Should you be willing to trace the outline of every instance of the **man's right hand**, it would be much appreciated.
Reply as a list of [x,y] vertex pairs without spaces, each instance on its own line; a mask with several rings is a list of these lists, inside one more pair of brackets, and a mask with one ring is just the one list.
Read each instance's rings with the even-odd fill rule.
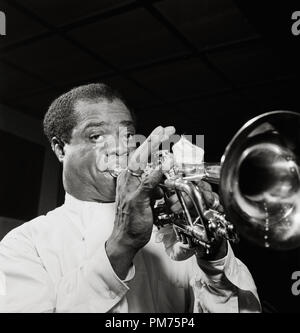
[[125,278],[132,263],[134,257],[138,250],[147,244],[151,236],[153,225],[153,218],[152,209],[150,203],[152,191],[156,188],[162,178],[163,174],[162,170],[154,170],[142,179],[133,174],[145,169],[149,155],[154,153],[158,150],[161,143],[169,139],[175,132],[174,127],[168,127],[164,128],[160,126],[155,129],[147,139],[132,155],[129,160],[128,167],[129,170],[122,171],[117,180],[116,199],[116,216],[113,231],[106,243],[106,251],[112,266],[117,274],[121,279]]

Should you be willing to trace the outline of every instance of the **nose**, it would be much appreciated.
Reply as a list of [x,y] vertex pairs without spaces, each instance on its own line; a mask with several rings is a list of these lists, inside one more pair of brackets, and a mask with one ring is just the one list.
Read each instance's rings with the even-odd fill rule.
[[126,138],[118,135],[111,135],[107,140],[107,155],[114,155],[121,156],[127,154],[128,154],[129,150],[128,147],[128,143]]

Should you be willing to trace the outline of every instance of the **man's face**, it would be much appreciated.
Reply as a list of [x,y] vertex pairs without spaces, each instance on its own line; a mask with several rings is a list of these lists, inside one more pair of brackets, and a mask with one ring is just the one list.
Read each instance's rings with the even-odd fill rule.
[[108,170],[120,164],[124,167],[127,162],[129,151],[135,149],[130,142],[128,146],[128,139],[133,135],[135,130],[132,117],[129,111],[123,103],[119,100],[115,100],[111,102],[104,100],[97,102],[79,101],[75,106],[75,114],[77,117],[77,124],[72,133],[70,143],[65,145],[65,155],[63,161],[63,171],[64,185],[67,192],[82,200],[104,202],[110,202],[115,200],[115,180],[111,175]]

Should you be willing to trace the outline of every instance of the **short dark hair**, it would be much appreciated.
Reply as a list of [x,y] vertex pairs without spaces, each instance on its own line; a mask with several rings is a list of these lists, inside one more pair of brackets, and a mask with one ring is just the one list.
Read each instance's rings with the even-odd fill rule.
[[53,101],[45,115],[43,123],[44,132],[50,142],[54,136],[55,137],[60,140],[69,143],[71,139],[73,129],[77,123],[77,119],[75,115],[74,108],[76,102],[80,101],[95,102],[105,100],[111,102],[117,99],[123,102],[128,108],[134,117],[132,110],[128,106],[125,100],[118,91],[106,84],[102,83],[93,83],[91,84],[83,85],[75,88],[65,93]]

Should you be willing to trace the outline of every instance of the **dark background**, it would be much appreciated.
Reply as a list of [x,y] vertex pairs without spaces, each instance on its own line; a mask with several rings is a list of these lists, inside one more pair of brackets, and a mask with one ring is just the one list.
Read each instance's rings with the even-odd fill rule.
[[[158,125],[174,125],[178,133],[205,134],[205,159],[210,162],[219,161],[228,142],[243,123],[256,115],[273,110],[287,110],[300,111],[299,76],[300,54],[299,50],[300,36],[293,36],[291,31],[293,11],[300,10],[300,4],[292,1],[265,2],[261,1],[203,0],[157,0],[150,1],[116,0],[54,0],[50,1],[30,0],[1,1],[0,8],[7,16],[7,36],[0,36],[0,103],[41,121],[49,103],[60,94],[75,86],[86,83],[101,81],[112,85],[123,93],[136,112],[138,120],[138,132],[147,134]],[[0,166],[0,215],[26,220],[36,217],[44,154],[44,147],[20,139],[4,132],[0,132],[1,161]],[[300,269],[300,250],[277,252],[255,247],[243,239],[235,248],[236,255],[247,264],[255,279],[265,312],[300,312],[300,298],[291,294],[291,273]],[[57,197],[57,205],[63,202],[64,191],[60,185]]]

